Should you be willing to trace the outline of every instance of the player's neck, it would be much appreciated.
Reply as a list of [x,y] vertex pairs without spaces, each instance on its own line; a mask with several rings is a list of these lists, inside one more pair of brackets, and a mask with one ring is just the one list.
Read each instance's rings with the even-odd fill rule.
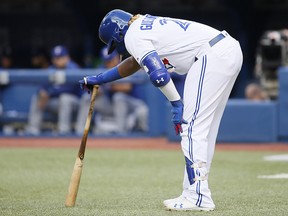
[[136,20],[140,17],[140,14],[137,14],[135,15],[129,20],[128,25],[129,26]]

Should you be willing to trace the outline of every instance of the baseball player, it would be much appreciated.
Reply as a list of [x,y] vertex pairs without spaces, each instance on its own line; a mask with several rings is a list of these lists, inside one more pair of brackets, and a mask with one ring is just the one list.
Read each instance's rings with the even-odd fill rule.
[[[41,124],[42,124],[45,111],[58,114],[57,131],[60,135],[63,135],[71,133],[71,129],[72,122],[73,112],[77,110],[79,103],[79,98],[81,94],[77,85],[51,83],[47,83],[39,88],[37,92],[32,97],[31,101],[29,114],[28,123],[26,127],[26,133],[30,135],[40,135],[41,131]],[[70,57],[68,50],[65,46],[59,45],[52,48],[51,52],[52,62],[53,64],[48,68],[55,70],[55,71],[59,70],[72,69],[78,69],[79,65],[73,61]],[[65,71],[69,74],[69,70]]]
[[[164,94],[171,103],[172,107],[172,120],[175,126],[176,134],[181,134],[181,145],[185,159],[185,168],[182,194],[176,198],[163,201],[163,205],[170,210],[195,210],[212,211],[215,207],[208,184],[208,175],[213,157],[216,139],[221,118],[230,93],[242,65],[242,53],[239,43],[225,31],[220,31],[206,25],[191,21],[166,17],[148,15],[133,15],[124,11],[116,9],[108,13],[103,19],[99,28],[99,38],[109,46],[109,53],[116,49],[121,55],[131,55],[115,67],[99,75],[85,77],[79,81],[81,87],[91,89],[92,85],[107,83],[131,75],[143,67],[149,77],[152,84]],[[187,74],[184,87],[183,98],[180,97],[170,76],[171,70],[181,74]]]

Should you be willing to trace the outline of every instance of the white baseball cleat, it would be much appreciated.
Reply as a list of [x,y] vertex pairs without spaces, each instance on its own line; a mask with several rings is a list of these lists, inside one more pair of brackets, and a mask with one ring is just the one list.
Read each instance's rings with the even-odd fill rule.
[[180,211],[213,211],[215,207],[201,207],[197,206],[191,202],[181,195],[182,196],[177,197],[177,198],[165,200],[163,203],[165,207],[167,210]]

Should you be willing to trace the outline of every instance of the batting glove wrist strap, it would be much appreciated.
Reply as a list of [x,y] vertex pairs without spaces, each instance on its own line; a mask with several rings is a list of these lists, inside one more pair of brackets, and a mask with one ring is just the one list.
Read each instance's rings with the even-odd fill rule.
[[172,107],[171,112],[173,116],[172,117],[172,121],[174,124],[174,126],[176,134],[177,136],[180,132],[183,133],[182,124],[187,124],[187,120],[186,122],[183,118],[183,102],[180,100],[176,100],[178,101],[171,101],[171,103]]
[[97,75],[92,76],[88,76],[84,77],[81,81],[80,79],[79,82],[81,89],[88,89],[88,91],[91,91],[94,85],[99,85],[117,80],[122,78],[119,73],[118,68],[117,66],[103,73],[101,73]]
[[107,71],[103,73],[99,74],[98,80],[96,80],[100,83],[96,83],[99,85],[100,84],[111,82],[122,78],[119,73],[117,65],[116,67],[114,67]]

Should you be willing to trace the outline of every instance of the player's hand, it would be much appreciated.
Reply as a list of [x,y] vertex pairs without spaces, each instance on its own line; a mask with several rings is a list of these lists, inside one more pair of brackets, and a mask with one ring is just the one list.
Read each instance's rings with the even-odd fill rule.
[[99,75],[91,76],[87,76],[80,80],[79,81],[80,86],[82,90],[87,90],[89,94],[92,90],[94,85],[98,85],[102,84],[102,81],[101,74],[97,74]]
[[187,124],[188,122],[183,119],[183,102],[180,100],[177,101],[172,101],[171,103],[172,107],[171,112],[173,114],[172,119],[173,124],[174,122],[174,126],[176,134],[177,136],[180,132],[183,133],[182,124]]

